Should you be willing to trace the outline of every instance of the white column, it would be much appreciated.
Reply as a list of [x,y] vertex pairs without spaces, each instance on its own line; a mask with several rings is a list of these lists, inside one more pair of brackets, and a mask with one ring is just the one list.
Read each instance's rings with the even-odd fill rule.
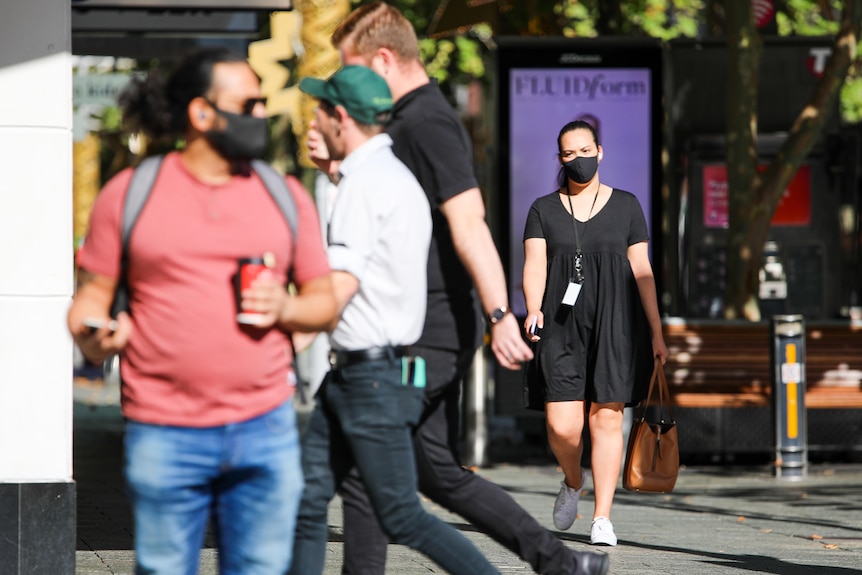
[[[9,520],[0,523],[0,574],[36,572],[27,570],[38,564],[55,573],[74,573],[74,485],[72,481],[72,344],[64,324],[73,289],[72,200],[72,103],[70,2],[51,0],[3,0],[0,22],[0,210],[0,516],[18,519],[18,524]],[[49,563],[26,548],[29,543],[42,547],[37,555],[57,553],[57,560]],[[39,540],[26,540],[38,532]],[[67,570],[70,551],[72,572]],[[63,548],[71,542],[71,550]]]

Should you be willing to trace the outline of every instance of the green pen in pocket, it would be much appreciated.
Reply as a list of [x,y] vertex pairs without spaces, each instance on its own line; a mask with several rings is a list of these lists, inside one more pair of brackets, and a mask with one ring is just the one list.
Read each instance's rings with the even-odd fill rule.
[[413,360],[414,367],[413,372],[413,386],[419,388],[424,388],[426,384],[426,367],[424,358],[416,356]]
[[426,377],[425,360],[421,357],[405,357],[402,358],[402,385],[411,385],[417,388],[424,388],[426,384]]

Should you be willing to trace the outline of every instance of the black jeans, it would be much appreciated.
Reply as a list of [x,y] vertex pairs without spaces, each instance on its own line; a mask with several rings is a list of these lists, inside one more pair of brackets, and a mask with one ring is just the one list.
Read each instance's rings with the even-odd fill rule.
[[456,529],[424,510],[417,494],[410,431],[421,415],[423,396],[422,389],[401,384],[401,358],[387,358],[382,360],[363,361],[330,372],[318,395],[318,401],[302,441],[302,467],[306,483],[298,513],[292,564],[289,573],[299,575],[318,575],[324,572],[327,537],[327,512],[328,504],[348,470],[356,467],[366,481],[373,505],[386,531],[395,541],[422,552],[450,573],[466,575],[499,575],[497,571],[468,539]]
[[[460,515],[477,528],[527,561],[538,574],[561,575],[575,573],[573,554],[555,536],[542,526],[501,488],[461,467],[458,454],[460,384],[472,361],[475,350],[449,351],[415,346],[412,352],[426,359],[427,381],[423,412],[414,436],[414,450],[420,491],[436,503]],[[360,480],[355,471],[342,483],[340,492],[343,500],[345,543],[342,573],[346,575],[384,575],[388,539],[381,530]]]

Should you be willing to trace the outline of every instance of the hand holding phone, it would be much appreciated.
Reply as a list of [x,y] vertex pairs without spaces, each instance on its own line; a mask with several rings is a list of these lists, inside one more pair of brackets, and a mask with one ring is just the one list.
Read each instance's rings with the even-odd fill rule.
[[540,328],[538,324],[538,315],[533,315],[529,327],[525,327],[527,334],[527,339],[531,342],[538,342],[541,338],[539,334]]
[[110,332],[116,331],[117,327],[117,320],[111,320],[100,319],[89,317],[82,320],[83,325],[89,328],[91,333],[97,330],[107,326]]
[[69,319],[69,328],[77,346],[84,355],[90,362],[98,364],[110,355],[122,352],[129,340],[133,330],[131,319],[126,312],[120,312],[115,320],[105,315],[98,315],[100,311],[94,311],[97,315],[73,317]]

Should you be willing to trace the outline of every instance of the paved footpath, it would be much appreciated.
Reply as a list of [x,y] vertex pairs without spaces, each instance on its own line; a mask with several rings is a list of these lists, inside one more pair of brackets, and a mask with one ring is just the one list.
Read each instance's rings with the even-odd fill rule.
[[[862,574],[862,463],[811,465],[807,479],[796,481],[775,478],[768,467],[699,466],[683,468],[674,492],[663,496],[617,491],[612,518],[620,544],[613,548],[589,547],[589,525],[594,503],[589,478],[578,519],[570,530],[556,533],[572,549],[598,549],[610,553],[612,575],[701,575],[766,573],[780,575],[841,575]],[[75,461],[78,501],[78,546],[76,575],[133,575],[133,558],[129,510],[122,491],[120,471],[121,434],[118,419],[110,407],[76,404]],[[502,486],[543,524],[553,530],[552,507],[561,476],[555,465],[543,460],[536,464],[499,464],[476,472]],[[504,575],[533,573],[525,563],[459,518],[426,501],[427,508],[466,534]],[[390,546],[386,575],[424,575],[444,572],[426,557],[402,546]],[[335,499],[330,508],[330,534],[325,575],[339,575],[343,541],[340,501]],[[209,537],[202,553],[201,575],[216,575],[216,552]]]

